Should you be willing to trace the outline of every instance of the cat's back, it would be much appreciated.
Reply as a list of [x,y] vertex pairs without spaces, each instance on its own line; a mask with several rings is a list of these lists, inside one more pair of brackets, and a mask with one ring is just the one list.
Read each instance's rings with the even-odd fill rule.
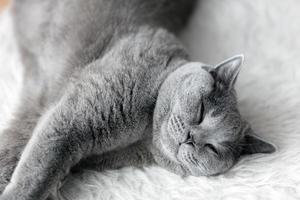
[[66,84],[74,72],[78,72],[83,67],[87,65],[94,60],[102,57],[111,44],[113,44],[125,35],[137,31],[141,25],[146,25],[152,27],[163,27],[171,31],[176,32],[182,28],[191,13],[195,0],[42,0],[14,0],[12,8],[16,35],[20,46],[31,54],[39,65],[28,65],[24,70],[33,72],[27,79],[33,79],[42,80],[48,92],[47,96],[52,96],[62,89]]
[[100,40],[105,40],[111,35],[129,31],[135,27],[144,24],[156,26],[162,26],[173,31],[178,31],[185,23],[194,6],[195,0],[101,0],[46,0],[42,1],[38,0],[14,0],[13,9],[16,33],[20,44],[31,49],[35,53],[40,54],[44,49],[46,44],[50,43],[49,47],[55,47],[57,51],[65,51],[69,44],[73,47],[71,51],[76,51],[76,48],[84,48]]

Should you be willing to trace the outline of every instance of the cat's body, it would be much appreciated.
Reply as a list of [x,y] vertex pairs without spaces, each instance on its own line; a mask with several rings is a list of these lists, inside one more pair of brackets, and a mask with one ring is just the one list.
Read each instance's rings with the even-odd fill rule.
[[103,0],[75,1],[45,1],[41,2],[32,0],[26,0],[20,1],[16,0],[13,7],[16,31],[21,49],[33,55],[35,61],[38,62],[38,67],[28,66],[27,73],[32,72],[33,77],[29,79],[42,77],[43,89],[49,88],[54,91],[43,91],[45,98],[49,103],[55,101],[55,98],[59,99],[62,93],[61,86],[70,79],[70,75],[79,71],[94,60],[100,58],[123,37],[130,34],[133,35],[140,31],[141,27],[146,26],[154,33],[158,27],[163,27],[173,31],[178,31],[187,19],[195,0],[191,0],[185,1],[181,0],[173,2],[169,0],[157,1],[131,0],[124,1],[120,0],[107,1]]
[[[117,1],[101,1],[97,0],[91,1],[45,1],[41,2],[32,0],[15,0],[13,9],[16,33],[25,64],[26,69],[25,74],[25,84],[32,84],[35,89],[24,87],[27,93],[34,93],[27,96],[39,96],[44,107],[48,107],[59,100],[63,93],[71,77],[81,73],[80,70],[84,69],[86,65],[100,58],[114,46],[117,46],[120,38],[131,35],[132,39],[136,33],[144,30],[145,34],[152,35],[157,31],[153,26],[149,26],[149,24],[163,27],[167,27],[172,30],[178,30],[182,25],[190,12],[194,0],[173,2],[169,0],[165,1],[145,1],[141,0]],[[145,44],[135,44],[141,47]]]
[[[173,34],[179,31],[185,23],[194,5],[194,0],[150,0],[53,0],[49,1],[27,0],[14,0],[13,9],[16,33],[25,69],[24,82],[20,104],[15,117],[10,126],[1,136],[0,149],[0,193],[9,182],[0,200],[25,199],[46,199],[59,183],[72,169],[76,171],[87,167],[102,169],[107,168],[116,168],[128,165],[141,165],[155,161],[162,166],[180,175],[207,175],[220,173],[229,169],[239,156],[233,157],[225,162],[223,154],[216,162],[215,152],[212,158],[213,169],[200,172],[184,164],[178,164],[172,153],[168,152],[185,142],[187,122],[183,116],[174,116],[166,109],[172,109],[163,98],[166,87],[160,92],[162,85],[179,84],[169,75],[188,63],[188,57],[184,49]],[[158,142],[162,114],[168,115],[181,122],[182,136],[177,145],[169,144],[166,138],[162,139],[167,145]],[[205,70],[201,69],[202,65],[198,63],[198,68],[187,66],[183,73],[199,74],[205,78],[199,79],[201,96],[205,96],[213,90],[213,76]],[[230,90],[230,98],[221,98],[229,101],[223,112],[234,112],[229,116],[239,117],[234,96],[234,92]],[[228,77],[228,88],[232,88],[240,62],[235,64],[236,57],[232,66],[227,67],[232,71],[232,76]],[[229,120],[231,126],[242,132],[239,136],[232,136],[232,141],[240,140],[244,135],[244,126],[240,130],[241,120],[236,120],[236,124]],[[267,146],[265,151],[256,149],[257,152],[269,152],[271,147]],[[184,158],[185,152],[177,158]],[[158,117],[154,117],[154,111]]]
[[[86,108],[82,107],[75,111],[81,119],[89,120],[89,127],[81,127],[77,129],[90,129],[83,131],[94,132],[101,131],[97,125],[103,123],[114,123],[122,127],[126,123],[130,130],[114,130],[115,133],[110,133],[111,126],[105,130],[105,134],[119,134],[124,144],[116,144],[105,151],[113,149],[117,146],[121,148],[127,146],[144,137],[146,125],[151,129],[152,114],[159,85],[164,79],[165,68],[173,63],[172,58],[177,56],[185,58],[185,54],[181,46],[176,43],[176,39],[166,31],[158,28],[169,26],[168,28],[174,30],[182,26],[190,12],[193,1],[150,1],[137,0],[91,1],[82,0],[70,1],[45,1],[23,0],[14,2],[13,9],[16,33],[25,69],[24,84],[20,105],[14,119],[11,123],[12,128],[2,134],[1,149],[7,149],[1,159],[1,176],[7,176],[7,180],[1,179],[1,190],[5,187],[22,149],[32,134],[38,120],[61,101],[62,97],[73,89],[75,84],[81,84],[77,89],[85,91],[74,91],[74,98],[84,99],[91,108],[86,116],[83,111],[87,112]],[[153,66],[149,66],[142,59],[150,59]],[[94,68],[92,63],[101,63],[101,67]],[[13,164],[9,169],[5,170],[8,164]],[[86,137],[92,137],[91,135],[80,133]],[[92,70],[102,71],[93,74]],[[152,161],[152,157],[147,157],[146,160]],[[11,142],[15,140],[19,140],[18,144]],[[111,167],[121,166],[113,163]],[[80,93],[84,93],[84,97],[79,97]],[[87,168],[90,163],[83,163]],[[132,59],[128,61],[128,55]],[[144,113],[149,113],[148,117]],[[92,141],[90,145],[95,145]],[[103,164],[108,162],[103,160]],[[138,104],[142,105],[139,109]],[[109,52],[113,48],[113,52]],[[154,80],[158,78],[162,80]]]

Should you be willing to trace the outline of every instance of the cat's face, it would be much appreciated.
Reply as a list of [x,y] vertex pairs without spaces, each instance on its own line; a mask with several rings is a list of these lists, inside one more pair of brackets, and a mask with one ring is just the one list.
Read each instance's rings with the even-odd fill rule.
[[154,136],[154,141],[164,156],[177,165],[179,165],[184,169],[186,174],[195,176],[206,175],[215,175],[225,172],[233,166],[241,156],[245,154],[273,152],[275,150],[273,146],[255,137],[248,123],[242,119],[238,110],[235,92],[233,88],[243,58],[240,56],[236,56],[220,64],[216,67],[205,67],[199,63],[189,63],[181,67],[171,74],[163,85],[162,92],[159,96],[164,95],[169,96],[159,101],[156,107],[155,115],[159,121],[154,121],[157,132]]

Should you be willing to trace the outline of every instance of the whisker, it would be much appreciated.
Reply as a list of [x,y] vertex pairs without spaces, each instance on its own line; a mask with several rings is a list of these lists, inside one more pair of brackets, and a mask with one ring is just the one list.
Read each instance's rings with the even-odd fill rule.
[[179,116],[175,115],[177,116],[174,117],[177,123],[175,124],[177,125],[180,130],[181,128],[181,132],[184,132],[185,128],[184,129],[184,124],[182,120]]
[[197,161],[196,163],[195,159],[193,159],[191,154],[189,153],[187,153],[187,155],[189,159],[192,164],[197,165]]

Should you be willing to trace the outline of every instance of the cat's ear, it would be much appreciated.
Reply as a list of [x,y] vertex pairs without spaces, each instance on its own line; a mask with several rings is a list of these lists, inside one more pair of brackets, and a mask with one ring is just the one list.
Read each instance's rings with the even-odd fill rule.
[[211,72],[214,77],[216,81],[220,81],[223,84],[228,88],[233,88],[244,60],[244,56],[242,55],[238,55],[233,57],[232,57],[220,63],[213,68]]
[[243,144],[242,145],[242,150],[241,154],[244,155],[254,154],[259,153],[272,153],[276,151],[276,150],[275,146],[267,142],[255,135],[254,134],[252,130],[253,129],[249,129],[248,133],[245,135]]

